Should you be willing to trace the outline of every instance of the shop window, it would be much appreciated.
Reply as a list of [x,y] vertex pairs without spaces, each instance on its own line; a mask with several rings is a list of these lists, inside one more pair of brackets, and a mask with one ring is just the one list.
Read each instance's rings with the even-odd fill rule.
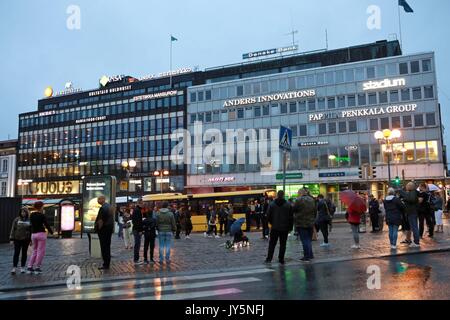
[[426,148],[426,142],[422,141],[424,142],[416,142],[416,162],[425,162],[427,161]]
[[427,157],[429,161],[434,161],[432,162],[439,161],[438,144],[438,142],[436,141],[428,141],[427,144],[428,145],[427,152]]

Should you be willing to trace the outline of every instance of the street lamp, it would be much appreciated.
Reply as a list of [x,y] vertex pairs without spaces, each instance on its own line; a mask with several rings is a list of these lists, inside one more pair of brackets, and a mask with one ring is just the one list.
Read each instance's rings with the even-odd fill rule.
[[163,170],[159,171],[157,170],[153,173],[155,177],[159,177],[160,179],[160,183],[161,195],[163,192],[163,177],[165,176],[169,176],[170,172],[167,170]]
[[400,130],[396,129],[392,130],[386,129],[384,130],[375,132],[374,137],[379,141],[380,145],[384,143],[386,146],[386,151],[388,158],[387,160],[388,164],[388,184],[390,187],[391,183],[391,170],[390,166],[391,158],[391,154],[393,153],[393,149],[392,145],[395,141],[395,140],[400,138],[401,134]]

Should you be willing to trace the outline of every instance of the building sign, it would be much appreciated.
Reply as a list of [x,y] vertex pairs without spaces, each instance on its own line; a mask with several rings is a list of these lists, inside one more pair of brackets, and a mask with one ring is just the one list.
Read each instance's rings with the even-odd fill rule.
[[286,92],[260,96],[247,98],[235,99],[228,100],[224,102],[224,107],[234,107],[252,104],[268,102],[287,100],[316,96],[316,93],[314,89],[306,90]]
[[309,115],[309,121],[312,122],[321,121],[329,119],[349,118],[362,117],[377,116],[385,114],[406,113],[414,112],[417,108],[417,104],[406,104],[404,105],[394,105],[386,107],[380,107],[360,109],[344,111],[334,112],[317,113]]
[[230,182],[235,181],[235,177],[213,177],[215,178],[210,178],[209,177],[208,182],[213,183]]
[[401,87],[406,85],[406,82],[405,78],[401,78],[397,79],[389,80],[391,79],[385,79],[381,81],[371,81],[363,83],[363,90],[365,91],[383,89],[390,88]]
[[310,142],[299,142],[298,145],[299,147],[303,147],[316,146],[328,145],[330,143],[327,141],[312,141]]
[[40,116],[45,116],[52,115],[56,114],[56,111],[55,110],[51,110],[51,111],[40,112],[39,115]]
[[121,92],[131,90],[131,85],[127,85],[127,86],[118,87],[114,88],[99,90],[91,92],[89,92],[89,97],[102,95],[112,93]]
[[80,186],[79,181],[49,181],[47,182],[36,182],[28,183],[28,195],[59,195],[80,194]]
[[347,151],[354,151],[358,150],[358,146],[356,145],[349,145],[351,146],[346,146],[345,149]]
[[345,177],[346,175],[346,173],[344,172],[330,172],[328,173],[319,173],[319,177],[321,178],[336,177]]
[[139,101],[155,99],[160,98],[170,97],[179,95],[183,94],[183,91],[171,90],[172,91],[167,91],[163,92],[150,94],[139,96],[134,97],[133,100],[134,102]]
[[89,118],[81,119],[76,120],[75,123],[78,124],[94,122],[102,121],[107,119],[107,117],[105,116],[101,116],[97,117],[93,117]]
[[105,75],[100,78],[99,82],[102,87],[105,87],[107,84],[117,82],[123,81],[123,80],[125,76],[123,75],[107,76]]
[[165,183],[170,183],[170,178],[157,178],[156,181],[156,183],[160,184]]
[[[288,173],[287,172],[286,177],[287,180],[292,179],[303,179],[303,173]],[[277,173],[276,175],[276,179],[279,180],[283,180],[283,174],[281,173]]]
[[94,232],[95,226],[95,221],[97,217],[100,206],[97,201],[98,196],[105,196],[107,202],[111,207],[115,207],[116,193],[116,178],[112,176],[89,176],[84,179],[82,196],[83,206],[82,217],[83,215],[83,232]]
[[297,51],[299,46],[296,45],[292,46],[285,47],[270,49],[242,54],[244,55],[241,57],[244,59],[258,58],[258,57],[271,55],[284,53],[287,52]]
[[154,79],[163,78],[173,76],[182,75],[180,74],[185,74],[193,72],[193,69],[189,68],[181,68],[176,70],[165,72],[164,72],[157,74],[152,74],[148,75],[138,78],[139,81],[153,80]]

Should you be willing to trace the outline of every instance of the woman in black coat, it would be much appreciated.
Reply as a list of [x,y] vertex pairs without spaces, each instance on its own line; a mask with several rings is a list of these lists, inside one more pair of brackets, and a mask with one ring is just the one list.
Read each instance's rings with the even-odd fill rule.
[[388,188],[388,195],[384,201],[384,206],[386,213],[386,221],[389,227],[389,236],[391,247],[391,249],[395,250],[397,245],[398,231],[399,227],[402,223],[403,213],[406,207],[403,203],[399,198],[395,196],[395,190],[392,188]]

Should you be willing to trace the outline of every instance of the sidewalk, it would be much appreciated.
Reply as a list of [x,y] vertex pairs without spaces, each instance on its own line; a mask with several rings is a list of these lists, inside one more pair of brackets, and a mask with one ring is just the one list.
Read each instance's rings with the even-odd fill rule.
[[[10,275],[12,264],[12,244],[0,244],[0,291],[61,283],[65,283],[67,278],[66,271],[70,265],[78,265],[81,270],[82,282],[134,277],[159,277],[174,274],[213,272],[234,269],[249,269],[263,266],[268,246],[268,240],[261,240],[261,232],[253,232],[248,234],[251,246],[232,250],[225,249],[223,245],[228,237],[219,239],[211,238],[204,238],[202,234],[195,234],[188,239],[175,240],[172,250],[172,262],[170,266],[156,264],[152,265],[135,266],[133,262],[133,250],[125,250],[123,242],[114,235],[112,245],[112,263],[111,270],[105,274],[96,269],[101,264],[101,260],[90,258],[88,252],[88,237],[67,239],[49,239],[47,243],[47,254],[44,260],[43,273],[37,276],[24,274]],[[380,257],[432,251],[450,250],[450,229],[447,223],[443,234],[436,234],[435,239],[424,238],[419,249],[412,249],[400,245],[396,252],[391,251],[388,239],[387,226],[383,232],[378,234],[366,233],[360,234],[362,250],[354,250],[350,248],[352,241],[352,234],[347,223],[336,223],[330,236],[330,248],[320,248],[321,234],[318,241],[313,242],[313,250],[316,258],[313,263]],[[302,255],[301,243],[292,236],[288,241],[286,256],[286,264],[300,264],[299,259]],[[156,241],[155,256],[155,261],[158,261],[158,241]],[[404,238],[400,233],[399,241]],[[276,268],[277,263],[271,265]]]

